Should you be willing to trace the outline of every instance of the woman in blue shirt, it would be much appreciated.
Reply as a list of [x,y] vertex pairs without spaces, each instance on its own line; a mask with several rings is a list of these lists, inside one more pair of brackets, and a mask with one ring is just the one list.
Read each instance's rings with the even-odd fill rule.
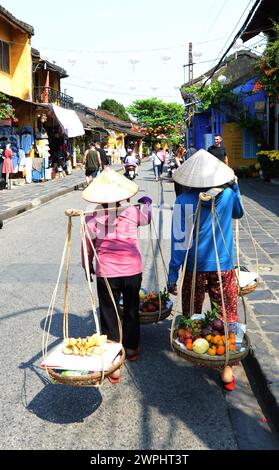
[[[178,183],[188,187],[188,191],[181,194],[176,198],[173,214],[171,246],[171,259],[169,264],[168,287],[171,293],[176,294],[176,285],[180,269],[183,265],[185,259],[188,243],[188,237],[191,229],[198,204],[200,193],[216,187],[221,188],[221,190],[215,199],[215,213],[217,213],[222,233],[215,216],[215,236],[220,266],[224,296],[224,301],[228,323],[237,323],[237,287],[234,263],[233,230],[232,220],[243,217],[243,209],[240,194],[236,178],[233,171],[226,165],[215,157],[204,150],[199,150],[177,170],[173,177]],[[197,260],[197,271],[194,302],[194,313],[201,313],[207,288],[211,302],[216,302],[221,313],[222,309],[222,302],[218,276],[218,272],[212,227],[211,200],[209,202],[203,201],[201,205]],[[185,276],[182,289],[182,308],[184,316],[189,317],[192,279],[192,274],[194,269],[196,240],[196,230],[195,228],[191,245],[189,250]],[[234,378],[231,367],[227,366],[222,372],[222,379],[229,391],[234,388]]]

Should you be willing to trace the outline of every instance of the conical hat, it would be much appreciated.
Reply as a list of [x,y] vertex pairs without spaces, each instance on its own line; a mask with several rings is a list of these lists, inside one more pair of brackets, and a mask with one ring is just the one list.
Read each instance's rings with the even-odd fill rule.
[[133,182],[122,175],[107,167],[100,175],[96,177],[82,193],[82,198],[89,202],[98,203],[110,203],[122,201],[127,199],[131,197],[137,193],[139,189],[138,185]]
[[198,188],[209,188],[223,185],[234,179],[234,173],[232,169],[213,155],[203,149],[201,149],[195,153],[178,168],[173,175],[173,180],[178,183],[184,186]]

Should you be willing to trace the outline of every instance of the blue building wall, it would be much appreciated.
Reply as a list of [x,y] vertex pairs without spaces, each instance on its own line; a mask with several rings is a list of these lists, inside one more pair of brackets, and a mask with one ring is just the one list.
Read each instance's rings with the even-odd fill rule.
[[[194,145],[198,149],[205,148],[205,134],[211,134],[213,143],[214,134],[218,133],[222,135],[222,129],[223,125],[227,120],[226,116],[222,113],[210,107],[208,110],[201,113],[195,114],[193,121],[193,128],[192,132],[191,145]],[[254,77],[244,84],[237,87],[233,90],[236,94],[241,92],[248,93],[244,98],[244,103],[246,106],[249,113],[252,117],[263,118],[263,129],[265,126],[265,115],[263,112],[259,112],[256,108],[256,102],[266,102],[266,98],[263,89],[256,93],[252,93],[252,92],[256,78]],[[257,150],[255,140],[253,133],[249,130],[243,129],[243,139],[244,155],[250,155],[253,159]]]

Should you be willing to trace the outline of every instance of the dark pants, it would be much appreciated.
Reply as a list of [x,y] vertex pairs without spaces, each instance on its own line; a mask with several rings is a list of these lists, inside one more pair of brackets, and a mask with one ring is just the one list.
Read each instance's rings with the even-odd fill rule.
[[[134,350],[138,348],[140,335],[139,310],[139,292],[141,287],[142,275],[141,273],[137,275],[117,278],[108,278],[108,280],[117,306],[122,292],[123,298],[123,347]],[[117,319],[115,310],[106,285],[104,279],[98,276],[97,281],[97,289],[100,309],[101,327],[102,333],[107,335],[110,340],[119,342],[119,332]]]

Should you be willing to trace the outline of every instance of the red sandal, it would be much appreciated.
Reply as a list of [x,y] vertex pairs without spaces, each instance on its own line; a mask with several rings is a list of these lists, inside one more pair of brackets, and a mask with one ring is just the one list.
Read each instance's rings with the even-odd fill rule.
[[223,386],[225,390],[229,391],[233,391],[235,388],[236,383],[235,382],[235,377],[233,374],[233,379],[232,381],[227,383],[225,382],[223,382]]
[[138,357],[140,352],[140,348],[138,348],[137,352],[131,355],[126,354],[128,360],[129,360],[133,362],[135,362],[136,361]]
[[114,378],[110,376],[109,376],[106,378],[110,381],[109,382],[114,384],[115,383],[120,383],[120,377],[116,378]]

